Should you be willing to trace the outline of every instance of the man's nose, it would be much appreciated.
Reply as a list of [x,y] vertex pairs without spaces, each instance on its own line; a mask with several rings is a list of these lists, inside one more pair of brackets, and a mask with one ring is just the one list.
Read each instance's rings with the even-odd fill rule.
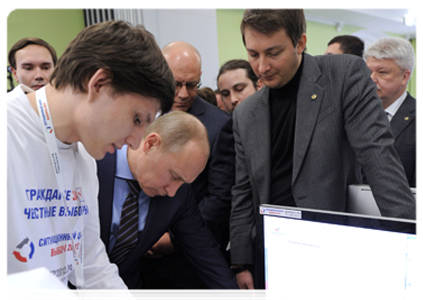
[[174,181],[165,188],[166,192],[169,197],[174,197],[177,191],[182,184],[181,182],[175,181]]
[[188,90],[185,84],[184,83],[177,93],[177,96],[180,98],[184,99],[188,97],[189,95]]

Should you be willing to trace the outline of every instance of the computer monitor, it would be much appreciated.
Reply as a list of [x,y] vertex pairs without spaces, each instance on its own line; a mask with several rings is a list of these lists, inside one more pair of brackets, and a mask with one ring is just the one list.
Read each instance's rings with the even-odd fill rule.
[[[373,196],[371,189],[369,185],[359,184],[348,185],[348,193],[347,212],[358,214],[381,216],[381,214],[376,202]],[[414,197],[416,198],[416,188],[411,187],[410,189]]]
[[417,250],[415,221],[391,218],[324,211],[312,209],[266,205],[260,205],[260,212],[263,218],[264,232],[265,267],[265,281],[267,292],[276,298],[283,296],[288,299],[416,299]]

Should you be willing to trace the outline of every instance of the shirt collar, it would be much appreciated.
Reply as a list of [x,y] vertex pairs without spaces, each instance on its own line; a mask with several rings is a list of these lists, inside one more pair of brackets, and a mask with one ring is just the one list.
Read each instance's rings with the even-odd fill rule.
[[401,96],[388,107],[385,110],[389,115],[394,116],[398,110],[401,105],[404,101],[407,95],[407,91],[405,91]]
[[128,164],[127,155],[127,145],[125,145],[120,149],[116,149],[116,154],[117,158],[116,165],[116,176],[124,179],[128,179],[133,180],[134,178],[131,172]]

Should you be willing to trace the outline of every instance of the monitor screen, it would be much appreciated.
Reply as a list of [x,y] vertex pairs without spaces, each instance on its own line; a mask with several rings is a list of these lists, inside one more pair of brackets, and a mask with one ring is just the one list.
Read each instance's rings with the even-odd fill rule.
[[263,205],[259,207],[263,218],[264,229],[265,273],[266,289],[279,295],[301,299],[330,299],[334,298],[343,299],[416,299],[416,263],[417,247],[415,230],[416,226],[415,221],[371,216],[358,215],[299,208]]

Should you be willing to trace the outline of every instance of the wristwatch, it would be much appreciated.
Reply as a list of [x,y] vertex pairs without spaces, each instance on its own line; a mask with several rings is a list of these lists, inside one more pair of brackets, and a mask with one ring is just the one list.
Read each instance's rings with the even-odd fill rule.
[[249,269],[247,265],[232,265],[231,268],[235,275],[236,274],[237,274],[241,272]]

